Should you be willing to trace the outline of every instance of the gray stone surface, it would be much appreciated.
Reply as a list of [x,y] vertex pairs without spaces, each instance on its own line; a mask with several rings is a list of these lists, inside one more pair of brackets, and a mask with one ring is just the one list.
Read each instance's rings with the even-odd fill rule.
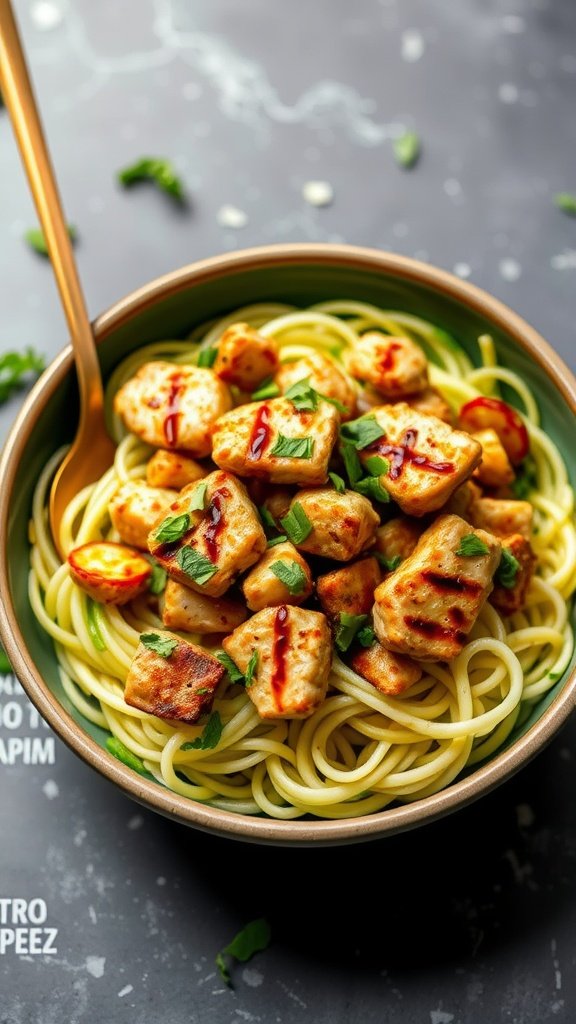
[[[69,219],[79,227],[78,259],[91,315],[152,277],[204,255],[271,241],[342,240],[393,249],[457,271],[500,297],[535,325],[575,369],[576,223],[552,205],[557,190],[576,190],[576,5],[570,0],[366,0],[243,0],[17,0],[19,14]],[[576,725],[572,721],[534,764],[482,802],[425,830],[363,847],[323,850],[266,850],[209,838],[166,821],[131,803],[56,741],[53,764],[0,766],[0,898],[44,899],[57,953],[0,955],[0,1023],[5,1024],[120,1021],[154,1022],[394,1022],[432,1024],[573,1022],[576,1014],[576,815],[574,787]],[[51,358],[66,340],[49,264],[27,249],[21,233],[36,222],[5,112],[0,110],[1,349],[35,344]],[[115,170],[145,152],[171,156],[186,182],[191,204],[184,214],[147,186],[124,194],[115,183]],[[235,990],[225,988],[215,970],[214,955],[248,919],[265,914],[274,930],[271,948],[235,972]],[[0,738],[35,736],[51,761],[50,734],[7,680],[0,705],[23,724],[0,730]],[[392,157],[390,139],[404,126],[417,129],[423,140],[422,161],[410,172],[399,170]],[[332,206],[316,209],[302,199],[301,186],[310,179],[327,180],[335,190]],[[230,204],[247,214],[243,229],[221,227],[217,211]],[[2,408],[0,424],[4,436],[18,408],[18,398]]]

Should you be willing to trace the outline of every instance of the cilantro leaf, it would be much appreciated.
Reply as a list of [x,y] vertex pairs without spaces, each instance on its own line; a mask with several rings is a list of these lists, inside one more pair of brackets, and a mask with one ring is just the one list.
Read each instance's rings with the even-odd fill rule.
[[496,579],[498,583],[507,589],[511,589],[515,586],[518,572],[520,568],[520,564],[509,548],[504,547],[501,554],[501,558],[498,569],[496,573]]
[[167,194],[182,204],[185,198],[184,189],[181,179],[177,176],[172,164],[167,159],[150,157],[143,157],[131,165],[118,172],[118,180],[122,185],[127,186],[143,181],[151,181]]
[[[24,234],[24,239],[34,251],[40,255],[48,257],[49,255],[47,243],[43,230],[40,228],[34,228],[27,230]],[[77,239],[77,229],[72,225],[67,225],[67,230],[70,240],[74,243]]]
[[157,654],[164,659],[168,659],[172,654],[178,645],[178,641],[174,639],[154,633],[144,633],[140,635],[140,642],[147,648]]
[[207,489],[207,483],[201,481],[192,492],[189,503],[189,511],[197,511],[204,510],[205,506],[206,493]]
[[342,652],[347,651],[356,635],[356,634],[368,619],[368,615],[364,614],[360,615],[355,615],[343,612],[340,612],[337,626],[335,632],[335,643],[338,649]]
[[251,399],[254,401],[264,400],[276,397],[280,394],[280,387],[274,382],[272,376],[263,381],[258,389],[251,394]]
[[274,446],[269,453],[272,456],[279,457],[309,459],[311,458],[314,450],[314,439],[310,437],[290,438],[280,433],[279,434]]
[[408,169],[415,165],[420,155],[421,146],[419,136],[414,132],[405,132],[403,135],[394,140],[393,145],[394,156],[398,165]]
[[210,368],[214,365],[218,352],[218,348],[214,346],[203,349],[199,352],[197,362],[197,367]]
[[152,562],[152,572],[149,583],[149,590],[152,594],[157,595],[161,594],[165,590],[167,579],[167,573],[165,569],[156,562]]
[[576,194],[566,193],[557,193],[554,198],[554,202],[557,207],[565,213],[571,216],[576,216]]
[[345,481],[342,477],[337,474],[333,472],[329,472],[328,476],[332,483],[337,493],[344,493],[346,489],[346,485]]
[[294,545],[297,545],[305,540],[311,532],[313,527],[304,510],[298,501],[294,501],[289,511],[286,516],[279,520],[288,537]]
[[374,476],[359,480],[353,485],[353,489],[371,500],[387,504],[390,500],[390,496],[387,490],[383,488],[378,477]]
[[121,740],[114,736],[109,736],[106,741],[106,747],[109,752],[124,764],[141,774],[145,774],[147,771],[142,760],[124,745]]
[[357,632],[356,638],[362,647],[368,648],[372,646],[377,638],[374,629],[370,626],[365,626]]
[[456,551],[456,555],[464,557],[482,556],[489,554],[489,547],[478,537],[473,532],[462,537],[458,548]]
[[537,470],[535,460],[529,454],[516,469],[516,477],[510,486],[515,498],[520,500],[528,498],[531,492],[537,488]]
[[345,441],[351,442],[357,450],[361,450],[367,447],[386,434],[377,421],[374,415],[367,415],[353,421],[343,424],[340,429],[341,438]]
[[240,683],[244,684],[245,680],[244,675],[229,655],[225,652],[222,652],[216,655],[217,658],[224,667],[230,679],[234,683]]
[[339,412],[344,415],[348,413],[349,409],[342,403],[338,400],[321,392],[317,392],[318,397],[324,401],[334,406],[337,410]]
[[398,555],[388,558],[379,552],[373,552],[374,556],[385,570],[389,572],[395,571],[402,562],[402,558]]
[[270,945],[271,935],[270,926],[264,918],[259,918],[248,923],[234,938],[229,944],[216,955],[216,964],[221,975],[227,985],[231,985],[230,969],[227,958],[241,962],[247,962],[256,953],[266,949]]
[[194,749],[206,750],[215,748],[220,741],[222,733],[223,727],[220,714],[216,711],[211,714],[209,719],[203,730],[201,736],[191,741],[185,742],[180,749],[184,751]]
[[270,565],[270,570],[286,587],[291,595],[298,595],[302,593],[306,587],[308,580],[307,576],[301,565],[295,561],[288,561],[280,560]]
[[258,660],[258,653],[255,649],[252,654],[248,663],[245,675],[245,685],[247,688],[252,685],[254,679],[254,675],[256,671]]
[[310,377],[307,377],[295,383],[285,392],[284,397],[292,402],[292,403],[298,411],[312,411],[316,410],[318,403],[318,395],[314,388],[310,385]]
[[184,513],[178,516],[170,516],[163,520],[155,532],[154,539],[162,543],[172,543],[177,541],[183,537],[190,527],[190,517],[188,513]]
[[345,441],[340,445],[340,452],[343,460],[346,473],[352,486],[362,477],[363,473],[362,466],[354,443]]
[[389,460],[379,455],[375,455],[369,457],[364,460],[364,465],[370,474],[372,476],[376,477],[387,474],[389,472],[390,466]]
[[258,509],[259,514],[264,526],[269,529],[275,530],[277,529],[276,522],[274,518],[268,509],[264,506],[260,506]]
[[44,357],[35,352],[33,348],[27,348],[23,353],[13,352],[6,352],[0,355],[0,403],[5,402],[16,390],[25,385],[27,375],[36,376],[44,370],[45,366]]
[[195,549],[188,547],[183,547],[179,551],[175,559],[185,574],[189,576],[199,585],[203,585],[211,579],[214,574],[218,571],[218,566],[213,563],[210,559],[203,555]]
[[285,534],[281,534],[277,536],[272,538],[267,541],[267,548],[273,547],[281,543],[284,543],[288,539]]

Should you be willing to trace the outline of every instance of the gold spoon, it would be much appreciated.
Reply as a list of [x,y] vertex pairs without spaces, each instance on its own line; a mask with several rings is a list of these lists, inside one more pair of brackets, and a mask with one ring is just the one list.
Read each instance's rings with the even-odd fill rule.
[[58,470],[51,487],[49,513],[53,539],[63,559],[64,555],[60,545],[60,525],[63,514],[70,500],[87,485],[94,482],[113,462],[114,446],[105,428],[103,387],[94,337],[88,315],[58,190],[10,0],[0,0],[0,86],[10,117],[47,245],[68,326],[76,364],[80,402],[79,424],[74,441]]

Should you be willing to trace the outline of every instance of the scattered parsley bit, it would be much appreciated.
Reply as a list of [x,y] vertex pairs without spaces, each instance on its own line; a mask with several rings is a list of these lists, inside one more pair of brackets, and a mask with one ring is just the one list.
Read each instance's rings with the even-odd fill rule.
[[562,673],[560,672],[550,672],[548,675],[549,677],[552,681],[556,681],[561,677]]
[[270,452],[270,456],[292,458],[311,459],[314,449],[314,439],[310,437],[290,438],[280,433],[274,446]]
[[323,393],[317,392],[319,398],[335,407],[337,411],[344,415],[349,412],[348,408],[342,403],[338,400]]
[[267,543],[267,547],[270,548],[284,542],[288,539],[285,534],[281,534],[277,536],[268,540]]
[[557,207],[565,213],[571,216],[576,216],[576,194],[566,193],[557,193],[554,198],[554,202]]
[[358,481],[353,485],[353,489],[359,493],[372,500],[387,504],[390,500],[390,496],[387,490],[383,488],[378,477],[373,476],[362,479]]
[[357,450],[361,450],[367,447],[380,438],[384,436],[385,432],[372,414],[343,424],[340,429],[340,434],[344,441],[351,442]]
[[207,483],[201,482],[196,487],[192,493],[189,504],[189,511],[199,511],[204,510],[206,497]]
[[107,646],[101,632],[101,614],[98,604],[91,597],[87,597],[87,627],[90,638],[96,650],[101,652],[107,650]]
[[118,172],[118,180],[122,185],[127,186],[143,181],[152,181],[164,192],[182,204],[185,198],[183,185],[180,179],[176,174],[172,164],[167,159],[149,157],[145,157],[138,160],[132,165]]
[[214,346],[203,349],[199,352],[197,362],[197,367],[208,368],[212,368],[217,357],[218,352],[218,348]]
[[335,632],[335,643],[338,649],[342,652],[347,651],[355,637],[357,633],[369,617],[365,614],[361,615],[354,615],[343,612],[339,612],[339,620]]
[[414,132],[406,132],[401,136],[393,141],[393,146],[394,156],[398,165],[406,168],[410,168],[415,165],[420,155],[421,146],[419,136]]
[[370,626],[366,626],[358,631],[356,638],[362,647],[368,648],[372,646],[377,638],[374,629]]
[[217,658],[224,667],[232,682],[235,683],[240,683],[244,684],[244,675],[229,655],[225,652],[222,652],[217,655]]
[[0,646],[0,675],[7,675],[12,673],[12,667],[6,654],[4,650]]
[[178,640],[162,636],[156,633],[144,633],[140,635],[140,642],[147,648],[157,654],[164,659],[168,659],[172,654],[178,645]]
[[167,573],[165,569],[157,563],[153,561],[152,566],[152,571],[149,583],[149,591],[155,595],[159,595],[165,590],[167,579]]
[[389,472],[390,466],[388,459],[378,455],[373,455],[364,460],[364,465],[372,477],[376,477],[387,474]]
[[346,473],[352,486],[362,477],[363,473],[362,466],[354,443],[345,441],[340,447],[340,452],[343,460]]
[[251,398],[254,401],[269,399],[276,397],[280,394],[280,387],[275,383],[271,377],[264,380],[258,389],[252,393]]
[[537,488],[537,472],[535,460],[531,456],[527,456],[523,461],[516,469],[516,477],[510,486],[515,498],[520,500],[528,498],[531,492]]
[[285,517],[281,518],[280,522],[291,542],[295,545],[297,545],[306,539],[312,531],[313,527],[304,510],[298,501],[294,501],[288,513]]
[[[40,228],[34,228],[27,230],[24,234],[24,239],[35,252],[43,256],[48,257],[49,253],[47,244],[43,230]],[[77,229],[72,225],[67,225],[67,230],[70,240],[74,243],[77,239]]]
[[486,555],[490,552],[488,546],[479,538],[475,534],[471,533],[462,537],[458,548],[455,555],[466,557],[471,557],[479,555]]
[[192,578],[198,585],[203,585],[211,579],[214,574],[218,571],[218,566],[214,564],[211,560],[196,550],[189,547],[185,547],[180,549],[176,557],[176,561],[180,566],[184,573]]
[[252,654],[248,663],[245,675],[245,685],[247,688],[251,686],[254,680],[254,674],[256,670],[257,666],[258,658],[258,653],[255,649]]
[[146,774],[147,771],[141,759],[131,751],[116,737],[110,736],[106,741],[106,749],[118,759],[126,765],[141,774]]
[[246,963],[254,954],[263,950],[269,946],[271,937],[270,927],[266,919],[260,918],[248,923],[234,938],[231,943],[219,952],[216,957],[216,964],[225,983],[231,987],[230,966],[226,958]]
[[374,556],[385,570],[389,572],[393,572],[398,568],[402,561],[402,557],[398,555],[388,558],[379,552],[373,552]]
[[197,695],[204,695],[210,692],[208,688],[206,686],[195,691],[196,696]]
[[496,579],[498,583],[507,589],[512,589],[515,585],[518,572],[520,568],[520,564],[509,548],[504,547],[501,554],[501,558],[498,569],[496,573]]
[[188,750],[197,749],[203,750],[214,749],[220,741],[222,733],[223,727],[220,715],[217,711],[211,714],[209,719],[203,730],[201,736],[191,741],[185,742],[180,749],[184,751]]
[[184,513],[178,516],[168,516],[159,526],[154,535],[154,539],[162,543],[172,543],[180,540],[189,529],[190,525],[190,517],[188,513]]
[[345,481],[342,477],[335,473],[329,472],[328,476],[334,487],[337,493],[344,493],[346,489],[346,485]]
[[295,596],[301,594],[305,588],[308,582],[306,574],[299,563],[295,561],[286,561],[280,560],[270,565],[270,570],[284,585],[288,590],[291,595]]
[[310,378],[308,377],[295,383],[285,392],[284,397],[292,402],[292,403],[298,411],[312,411],[316,410],[318,403],[318,394],[310,383]]
[[13,352],[7,352],[0,355],[0,403],[5,402],[12,394],[16,390],[26,383],[25,379],[28,374],[36,376],[45,369],[45,359],[31,348],[28,348],[23,353]]
[[268,509],[264,506],[260,506],[258,509],[259,514],[265,528],[273,530],[277,529],[276,521]]

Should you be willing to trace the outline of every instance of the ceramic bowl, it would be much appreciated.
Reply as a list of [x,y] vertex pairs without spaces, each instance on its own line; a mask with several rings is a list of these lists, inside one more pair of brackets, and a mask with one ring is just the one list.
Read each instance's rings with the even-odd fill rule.
[[[424,824],[472,802],[515,773],[551,739],[570,713],[576,700],[576,676],[572,665],[533,710],[529,718],[494,757],[438,794],[356,819],[279,821],[222,811],[177,795],[152,780],[137,775],[105,750],[106,733],[84,720],[71,707],[60,684],[53,644],[36,623],[27,598],[28,550],[27,527],[34,486],[50,455],[75,434],[77,402],[72,354],[69,346],[57,357],[32,390],[11,431],[0,464],[0,633],[15,671],[27,693],[47,722],[75,753],[133,799],[180,822],[211,833],[247,841],[283,845],[338,844],[365,841]],[[183,336],[197,324],[252,302],[271,300],[302,305],[335,298],[350,298],[418,314],[450,330],[471,355],[476,352],[476,339],[482,332],[493,334],[501,363],[518,372],[537,396],[544,427],[559,446],[566,461],[572,482],[576,482],[576,445],[568,442],[575,424],[576,382],[572,374],[541,336],[506,306],[477,288],[431,266],[389,253],[344,246],[302,244],[267,247],[223,255],[187,266],[150,283],[115,304],[95,321],[94,329],[105,377],[133,349],[161,338]]]

